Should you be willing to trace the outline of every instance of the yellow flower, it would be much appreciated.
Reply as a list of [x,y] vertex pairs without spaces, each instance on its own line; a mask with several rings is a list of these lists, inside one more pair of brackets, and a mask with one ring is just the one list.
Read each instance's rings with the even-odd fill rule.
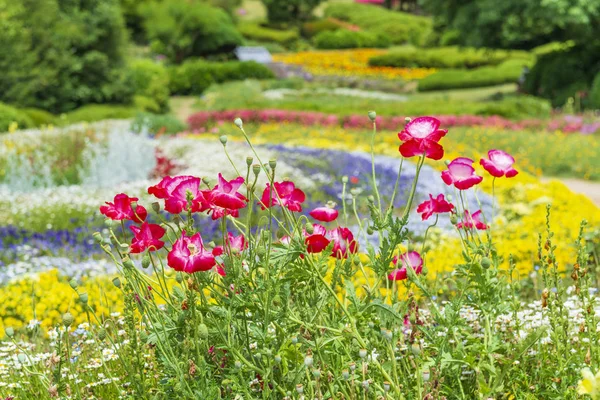
[[8,129],[9,133],[14,133],[18,128],[18,123],[14,121],[10,123]]
[[578,394],[582,395],[586,394],[591,396],[594,399],[598,398],[598,394],[600,389],[600,370],[594,375],[589,368],[584,368],[581,372],[583,379],[579,381],[577,391],[578,389]]

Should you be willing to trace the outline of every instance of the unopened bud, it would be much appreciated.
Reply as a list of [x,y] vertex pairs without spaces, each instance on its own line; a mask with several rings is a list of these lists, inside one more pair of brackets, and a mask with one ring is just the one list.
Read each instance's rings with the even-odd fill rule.
[[348,380],[350,376],[350,374],[348,370],[346,369],[345,368],[342,372],[342,377],[344,380]]
[[313,365],[313,357],[311,355],[307,355],[304,360],[304,365],[307,367],[309,367]]
[[198,327],[198,331],[199,337],[203,340],[207,339],[208,337],[208,329],[206,325],[202,323]]
[[491,260],[487,257],[483,257],[481,260],[481,264],[482,268],[487,269],[489,269],[490,268],[492,264]]
[[98,232],[95,232],[93,235],[94,240],[98,243],[101,244],[103,241],[102,235]]
[[130,258],[126,257],[127,258],[124,258],[122,262],[123,262],[123,266],[126,268],[134,268],[135,266],[133,262]]
[[293,344],[297,344],[298,342],[298,338],[296,337],[292,337],[292,338],[291,340]]
[[160,204],[157,202],[153,202],[151,205],[153,210],[157,213],[161,212],[160,211]]
[[389,392],[391,387],[390,382],[385,381],[383,384],[384,391],[387,393],[388,392]]
[[228,139],[226,135],[223,135],[219,137],[219,139],[222,145],[225,146],[227,143]]
[[456,214],[452,213],[450,216],[450,222],[454,225],[456,225],[458,222],[458,218]]
[[348,183],[349,178],[347,177],[349,176],[343,176],[342,179],[342,183],[346,184],[347,183]]
[[369,195],[367,198],[368,203],[370,204],[374,204],[375,199],[373,195]]
[[72,278],[69,282],[69,284],[73,290],[77,290],[78,286],[78,283],[76,279],[74,278]]
[[84,304],[87,304],[88,302],[88,294],[86,293],[81,293],[79,296],[80,301]]
[[303,394],[303,385],[301,384],[297,384],[296,386],[296,390],[298,394]]
[[68,313],[63,314],[62,318],[62,322],[65,327],[67,327],[71,326],[74,321],[74,318],[72,314],[67,312]]
[[354,372],[356,368],[356,364],[353,362],[349,364],[350,369],[353,373]]
[[176,276],[176,282],[178,283],[182,283],[183,281],[183,275],[181,273],[177,273]]
[[261,168],[262,167],[258,164],[254,164],[252,167],[252,172],[253,170],[254,175],[258,176],[260,172]]
[[6,327],[8,328],[5,328],[5,333],[7,337],[12,338],[14,335],[14,328],[10,327]]
[[249,168],[251,166],[253,162],[253,158],[248,156],[246,159],[246,163]]
[[119,277],[114,277],[116,278],[113,278],[112,282],[115,287],[120,288],[121,286],[121,281]]
[[369,235],[373,235],[374,233],[374,231],[372,227],[370,226],[368,226],[366,232],[367,230],[367,234]]
[[281,356],[277,355],[276,355],[274,358],[275,363],[279,364],[279,362],[280,364],[282,359]]
[[148,268],[150,266],[151,262],[150,256],[147,253],[142,259],[142,267],[144,268]]
[[269,162],[269,167],[273,170],[275,170],[277,163],[276,159],[270,159]]
[[99,340],[104,340],[106,337],[106,331],[105,329],[101,329],[99,330],[97,335]]
[[105,219],[104,223],[106,227],[111,228],[113,225],[113,220],[109,219]]
[[366,392],[369,388],[369,382],[368,380],[364,380],[362,384],[364,389],[365,389]]
[[235,368],[237,369],[241,369],[242,365],[242,363],[238,360],[236,360],[234,364]]
[[307,222],[305,225],[305,229],[308,234],[311,235],[314,233],[314,227],[312,223]]
[[376,118],[376,112],[374,111],[369,111],[368,114],[369,119],[373,122],[375,122]]
[[234,124],[239,128],[242,128],[243,124],[243,122],[241,118],[237,118],[234,120]]
[[421,350],[418,344],[414,343],[411,346],[411,351],[413,354],[413,355],[417,356],[421,354]]
[[367,355],[367,350],[365,349],[360,349],[359,352],[359,356],[364,359]]

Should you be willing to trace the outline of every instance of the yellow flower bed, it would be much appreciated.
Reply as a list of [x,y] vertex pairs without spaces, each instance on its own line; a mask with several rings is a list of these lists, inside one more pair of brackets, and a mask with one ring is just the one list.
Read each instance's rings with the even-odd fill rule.
[[385,53],[385,50],[371,49],[356,49],[358,50],[330,51],[309,51],[296,53],[278,54],[273,55],[273,61],[303,66],[307,72],[315,75],[360,76],[388,79],[393,79],[416,80],[424,78],[436,72],[436,69],[419,68],[372,67],[368,65],[368,60],[373,57]]

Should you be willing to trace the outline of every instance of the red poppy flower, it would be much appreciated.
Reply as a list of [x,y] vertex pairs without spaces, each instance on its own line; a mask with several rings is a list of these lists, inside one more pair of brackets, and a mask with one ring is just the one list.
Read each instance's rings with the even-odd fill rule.
[[463,229],[465,228],[481,230],[485,230],[489,227],[481,220],[482,212],[480,210],[471,215],[468,210],[465,210],[465,216],[463,222],[460,222],[456,225],[458,229]]
[[211,190],[202,191],[202,203],[200,211],[204,211],[208,210],[208,214],[212,214],[212,219],[215,220],[226,215],[230,215],[235,217],[239,216],[239,209],[244,208],[247,203],[248,199],[237,191],[244,182],[244,177],[239,177],[230,181],[225,180],[219,172],[219,183]]
[[388,275],[388,279],[397,281],[407,279],[407,267],[411,267],[415,271],[416,275],[422,273],[423,261],[419,253],[415,251],[411,251],[402,254],[399,258],[395,256],[392,262],[396,267],[399,259],[401,262],[401,268],[396,268]]
[[433,214],[437,214],[449,212],[452,212],[454,208],[454,205],[448,202],[445,198],[443,194],[439,194],[435,199],[431,194],[429,194],[430,200],[424,202],[418,205],[417,210],[418,213],[421,213],[422,220],[426,220],[430,218]]
[[114,196],[114,203],[106,202],[107,205],[100,206],[100,212],[107,217],[113,220],[122,220],[126,219],[141,223],[147,218],[147,211],[142,205],[137,205],[134,212],[132,208],[132,203],[137,202],[139,198],[131,197],[125,194],[121,193]]
[[189,274],[200,271],[209,271],[216,263],[214,256],[204,248],[200,233],[197,233],[190,237],[186,236],[184,231],[182,236],[174,243],[172,250],[168,253],[167,260],[168,265],[175,270],[185,272]]
[[326,228],[321,225],[317,224],[313,224],[313,234],[308,234],[305,230],[305,243],[307,246],[307,251],[310,253],[320,253],[329,245],[330,241],[327,237],[327,232]]
[[334,242],[334,244],[332,252],[332,256],[339,258],[347,258],[349,254],[355,254],[358,250],[358,244],[355,240],[353,235],[351,231],[347,228],[338,227],[338,228],[328,231],[327,237]]
[[290,211],[297,212],[303,211],[301,204],[305,199],[305,195],[303,191],[295,187],[295,183],[288,181],[283,182],[275,182],[273,191],[268,183],[262,195],[260,204],[262,209],[268,208],[277,205],[288,208]]
[[455,159],[448,165],[448,169],[442,172],[442,179],[448,186],[453,185],[460,190],[466,190],[480,183],[483,179],[483,177],[476,175],[475,170],[472,166],[474,160],[464,157],[460,157]]
[[164,228],[156,224],[151,224],[144,222],[140,227],[136,226],[130,226],[130,230],[135,234],[130,247],[130,253],[141,253],[147,249],[150,251],[155,251],[161,249],[165,243],[160,240],[166,232]]
[[511,166],[515,163],[515,159],[509,154],[501,150],[494,150],[496,149],[488,151],[488,159],[481,159],[480,163],[484,168],[487,171],[494,177],[500,177],[505,176],[508,178],[516,176],[519,172]]
[[447,130],[439,129],[440,123],[438,119],[431,117],[420,117],[413,120],[405,126],[404,130],[398,134],[399,139],[404,143],[398,148],[403,157],[409,157],[425,155],[426,157],[434,160],[438,160],[442,158],[444,154],[443,148],[438,142],[447,134]]
[[196,212],[200,210],[201,204],[203,197],[199,189],[201,181],[201,178],[190,176],[179,176],[173,177],[167,176],[160,181],[157,185],[148,188],[148,193],[153,195],[158,198],[165,200],[165,210],[173,214],[178,214],[188,209],[188,193],[192,199],[192,212]]
[[335,220],[338,216],[338,211],[332,208],[328,207],[318,207],[311,211],[310,214],[312,217],[319,221],[326,222],[330,222]]

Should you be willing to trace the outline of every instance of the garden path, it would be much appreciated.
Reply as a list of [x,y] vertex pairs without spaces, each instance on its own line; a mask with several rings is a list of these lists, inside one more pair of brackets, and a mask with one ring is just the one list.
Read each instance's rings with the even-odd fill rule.
[[542,181],[546,182],[550,180],[557,179],[564,183],[568,187],[574,192],[583,194],[590,198],[596,205],[600,206],[600,182],[596,182],[573,178],[551,178],[543,177]]

